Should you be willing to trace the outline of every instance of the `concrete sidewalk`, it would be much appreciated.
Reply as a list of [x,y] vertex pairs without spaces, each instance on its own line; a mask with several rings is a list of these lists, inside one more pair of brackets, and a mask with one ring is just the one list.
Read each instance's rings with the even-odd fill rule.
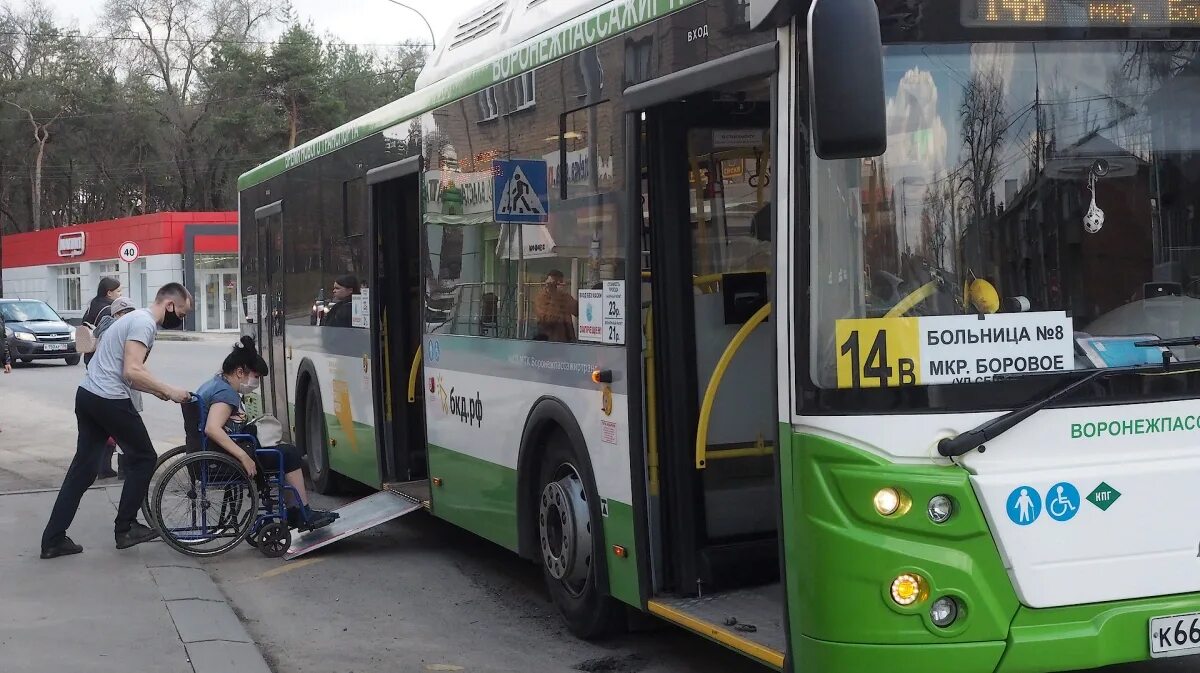
[[96,487],[86,493],[69,535],[85,548],[82,554],[47,560],[39,559],[39,534],[57,494],[53,490],[0,495],[0,558],[0,668],[7,673],[42,673],[49,671],[192,673],[271,673],[260,652],[223,595],[197,561],[174,551],[158,540],[124,550],[116,550],[112,531],[115,503],[120,494],[120,487]]

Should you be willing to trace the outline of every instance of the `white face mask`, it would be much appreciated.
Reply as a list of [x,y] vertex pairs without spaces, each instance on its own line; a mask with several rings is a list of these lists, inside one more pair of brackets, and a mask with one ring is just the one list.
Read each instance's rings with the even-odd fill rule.
[[259,386],[260,380],[257,376],[253,376],[246,379],[247,380],[239,385],[240,392],[245,393],[250,393],[255,391]]

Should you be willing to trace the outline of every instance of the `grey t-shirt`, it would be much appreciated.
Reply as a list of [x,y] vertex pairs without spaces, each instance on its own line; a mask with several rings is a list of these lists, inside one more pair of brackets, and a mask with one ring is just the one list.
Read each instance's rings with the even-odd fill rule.
[[87,373],[81,385],[86,390],[98,396],[108,399],[128,399],[132,397],[130,386],[123,376],[124,368],[124,349],[127,341],[137,341],[152,350],[158,327],[152,314],[146,309],[139,309],[125,316],[111,325],[97,344],[95,353],[87,368]]

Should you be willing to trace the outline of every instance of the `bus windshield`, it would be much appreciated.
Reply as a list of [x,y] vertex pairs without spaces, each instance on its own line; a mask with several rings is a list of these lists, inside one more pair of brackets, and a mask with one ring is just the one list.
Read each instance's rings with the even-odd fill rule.
[[1200,43],[1124,41],[893,45],[884,49],[889,137],[887,153],[871,160],[813,161],[811,223],[811,378],[820,389],[987,383],[999,375],[1161,363],[1164,354],[1188,361],[1200,356],[1195,347],[1147,348],[1141,341],[1200,335]]

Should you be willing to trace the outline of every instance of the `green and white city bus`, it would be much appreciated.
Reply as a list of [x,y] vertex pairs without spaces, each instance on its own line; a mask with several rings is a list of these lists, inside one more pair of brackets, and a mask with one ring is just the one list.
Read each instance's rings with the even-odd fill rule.
[[432,56],[415,92],[244,174],[239,184],[247,326],[268,348],[272,370],[262,397],[306,451],[309,475],[322,493],[351,481],[419,501],[435,515],[538,563],[572,633],[597,638],[640,610],[686,627],[780,671],[1060,671],[1200,652],[1200,520],[1192,511],[1200,464],[1200,194],[1200,1],[1162,0],[488,0],[462,18]]

